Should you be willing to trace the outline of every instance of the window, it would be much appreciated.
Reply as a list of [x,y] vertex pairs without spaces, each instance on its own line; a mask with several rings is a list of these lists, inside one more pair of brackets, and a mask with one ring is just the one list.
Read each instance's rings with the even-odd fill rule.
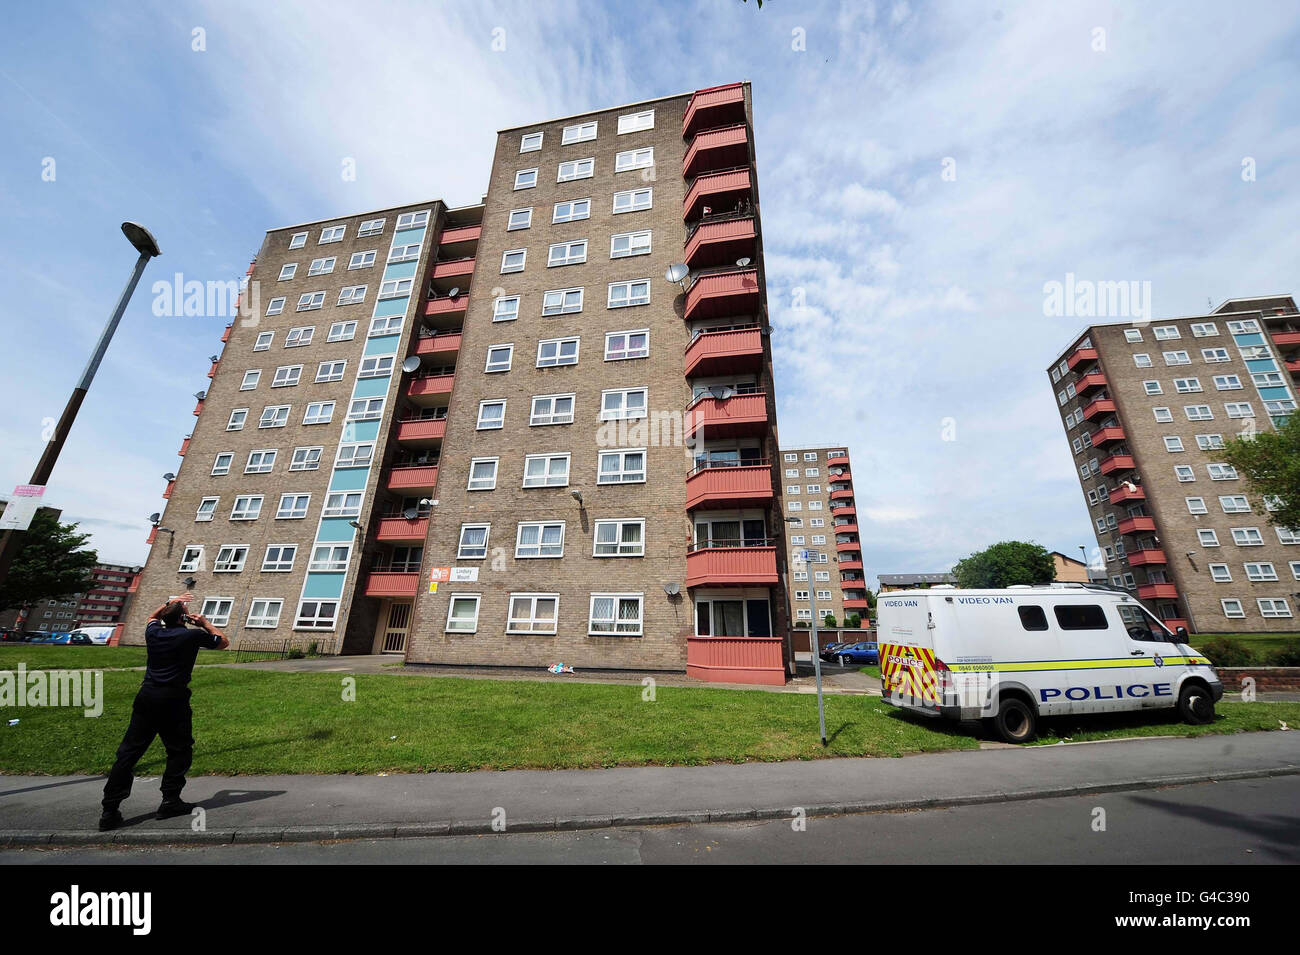
[[1152,361],[1149,354],[1145,353],[1137,353],[1133,355],[1135,366],[1139,368],[1148,368],[1152,367]]
[[653,146],[639,149],[620,152],[616,154],[615,173],[642,168],[652,167],[654,163],[654,155]]
[[543,132],[536,132],[532,133],[523,134],[521,138],[520,153],[522,153],[541,150],[543,142]]
[[1249,580],[1256,582],[1278,581],[1278,576],[1274,566],[1271,562],[1246,562],[1244,566]]
[[247,370],[244,375],[239,389],[240,391],[253,390],[256,388],[260,380],[260,370]]
[[1229,565],[1224,563],[1209,563],[1208,567],[1211,577],[1214,582],[1231,582],[1232,578]]
[[1189,514],[1197,515],[1209,513],[1203,497],[1186,497],[1185,499]]
[[1285,599],[1277,598],[1258,598],[1257,604],[1263,617],[1268,618],[1290,618],[1292,614],[1289,604]]
[[284,308],[286,301],[285,297],[274,297],[268,303],[266,314],[269,316],[281,314]]
[[293,366],[281,366],[276,369],[273,379],[272,388],[296,386],[299,382],[303,365],[295,365]]
[[499,429],[503,427],[506,402],[503,398],[502,400],[484,400],[479,403],[477,425],[477,430]]
[[1238,419],[1251,418],[1255,417],[1253,409],[1249,402],[1227,402],[1224,407],[1229,419]]
[[524,271],[526,263],[526,249],[516,249],[514,250],[508,250],[502,253],[500,273],[505,274]]
[[1231,598],[1221,599],[1221,604],[1225,617],[1232,618],[1244,618],[1245,614],[1242,603],[1239,599]]
[[315,380],[316,383],[339,381],[343,379],[346,367],[346,360],[319,362]]
[[1289,545],[1300,544],[1300,529],[1292,528],[1275,527],[1276,532],[1280,543],[1284,545]]
[[581,312],[583,307],[584,288],[572,288],[570,289],[551,290],[544,292],[542,314],[545,316]]
[[509,296],[495,299],[494,305],[493,322],[517,320],[520,301],[520,296]]
[[295,263],[283,265],[278,277],[278,281],[284,281],[293,278],[296,272],[297,264]]
[[270,473],[273,469],[274,464],[278,451],[273,450],[254,450],[249,453],[244,473]]
[[215,626],[228,626],[230,615],[233,605],[233,600],[229,598],[213,597],[204,599],[200,612]]
[[1209,450],[1222,449],[1224,445],[1223,439],[1221,434],[1199,434],[1195,436],[1199,450]]
[[234,503],[229,520],[255,520],[259,517],[263,499],[261,495],[242,495],[236,497]]
[[362,358],[357,379],[389,376],[393,373],[394,356],[374,356]]
[[650,187],[616,192],[613,198],[613,214],[619,214],[645,210],[652,208],[654,190]]
[[544,634],[553,634],[557,632],[558,594],[527,594],[511,593],[510,598],[506,632],[521,634],[539,633]]
[[1239,528],[1232,528],[1231,531],[1234,544],[1241,546],[1262,546],[1263,542],[1262,535],[1258,528],[1248,527],[1243,527]]
[[410,295],[413,284],[413,279],[407,278],[402,278],[383,281],[380,286],[377,298],[382,300],[405,297]]
[[303,425],[328,424],[332,419],[335,403],[334,401],[326,401],[322,402],[312,402],[308,404],[304,416]]
[[403,213],[397,218],[396,228],[398,231],[426,226],[428,222],[429,213],[426,209],[425,211]]
[[1251,509],[1246,495],[1227,495],[1218,497],[1220,504],[1224,513],[1249,513]]
[[1098,605],[1058,605],[1053,608],[1059,626],[1064,630],[1103,630],[1108,629],[1108,624],[1102,607]]
[[350,402],[346,420],[351,421],[379,420],[382,416],[385,401],[384,397],[354,399]]
[[563,127],[561,145],[566,145],[595,139],[597,135],[597,121],[592,121],[585,123]]
[[1141,342],[1143,340],[1141,329],[1125,329],[1124,334],[1126,342],[1131,343]]
[[1173,416],[1170,408],[1166,407],[1155,407],[1153,412],[1156,422],[1161,423],[1167,423],[1172,422]]
[[336,257],[327,257],[313,260],[309,267],[308,276],[315,276],[332,273],[336,263]]
[[406,244],[395,244],[390,249],[387,262],[393,264],[418,260],[422,247],[422,243],[410,243]]
[[253,350],[258,351],[268,350],[272,344],[274,333],[267,331],[258,334]]
[[233,460],[233,452],[223,452],[216,455],[211,473],[213,475],[225,475],[229,473]]
[[325,295],[325,291],[317,291],[302,294],[296,307],[296,311],[300,311],[314,310],[322,308],[324,303]]
[[393,315],[372,318],[367,337],[378,337],[388,335],[400,334],[404,324],[404,315]]
[[351,544],[326,544],[314,546],[308,570],[318,572],[330,572],[347,571],[350,556]]
[[627,449],[599,452],[597,484],[633,483],[646,482],[646,454],[645,449]]
[[501,344],[488,347],[485,368],[485,372],[489,373],[498,372],[505,372],[510,370],[512,364],[513,344]]
[[498,465],[498,458],[473,458],[471,462],[467,490],[491,490],[495,489]]
[[610,259],[637,255],[650,254],[652,241],[652,232],[647,230],[637,232],[611,235]]
[[453,594],[449,600],[448,613],[445,628],[445,632],[470,633],[476,632],[479,612],[480,595],[476,594]]
[[384,218],[364,220],[359,226],[357,234],[359,238],[382,233],[385,222]]
[[248,408],[245,408],[232,410],[226,430],[231,431],[242,430],[246,421],[248,413]]
[[540,454],[526,455],[524,463],[524,474],[522,486],[526,488],[543,487],[561,487],[568,486],[570,458],[568,453],[560,454]]
[[537,356],[536,367],[551,367],[565,365],[574,365],[578,364],[579,338],[574,338],[543,340],[539,342]]
[[608,294],[607,307],[616,308],[648,304],[650,300],[650,280],[638,280],[637,281],[610,283],[608,287]]
[[264,410],[259,421],[259,428],[273,428],[284,427],[287,423],[291,405],[267,406]]
[[336,304],[338,306],[344,306],[354,304],[359,304],[364,302],[367,289],[367,285],[358,285],[356,286],[347,286],[341,289]]
[[553,213],[553,223],[562,223],[583,220],[590,217],[590,197],[573,200],[555,203]]
[[1289,568],[1295,580],[1300,580],[1300,561],[1289,561]]
[[1181,394],[1201,392],[1203,390],[1198,378],[1185,378],[1174,380],[1176,391]]
[[[177,572],[193,572],[201,569],[204,550],[203,545],[187,546],[183,553],[182,560]],[[54,606],[56,601],[50,601],[50,606]]]
[[289,245],[290,250],[301,248],[305,246],[307,240],[308,234],[307,232],[300,232],[292,235]]
[[557,172],[557,182],[563,182],[581,179],[590,178],[594,175],[594,157],[580,160],[573,160],[560,163]]
[[1207,464],[1207,471],[1211,479],[1216,481],[1223,480],[1236,480],[1238,476],[1234,467],[1226,464]]
[[587,240],[583,239],[567,242],[563,242],[550,245],[548,251],[548,268],[584,263],[587,256]]
[[1241,334],[1260,331],[1258,324],[1254,319],[1248,320],[1228,321],[1228,327],[1230,334]]
[[357,321],[335,322],[330,327],[326,342],[335,342],[352,340],[354,338],[357,326]]
[[490,524],[461,524],[457,555],[457,560],[482,559],[486,558],[488,537],[490,528]]
[[565,523],[561,522],[519,522],[517,529],[517,536],[515,558],[551,558],[563,556],[563,547]]
[[1204,348],[1202,352],[1203,359],[1208,363],[1214,363],[1227,362],[1231,360],[1227,349],[1221,348]]
[[301,519],[306,518],[310,500],[310,494],[304,494],[286,493],[281,496],[276,515],[276,520],[289,519]]
[[647,412],[647,388],[634,388],[632,389],[611,389],[602,392],[601,421],[619,420],[631,420],[645,417]]
[[641,112],[619,116],[617,133],[620,135],[654,128],[654,110],[647,110]]
[[1184,449],[1181,437],[1175,436],[1164,436],[1163,441],[1168,452],[1182,452]]
[[322,517],[355,517],[360,515],[362,492],[331,492],[327,494],[326,500],[322,513]]
[[1187,351],[1167,351],[1163,353],[1164,360],[1166,365],[1181,365],[1190,364],[1190,358]]
[[521,170],[516,172],[513,189],[517,190],[531,188],[535,187],[537,183],[538,171],[537,167],[529,169]]
[[253,629],[273,629],[277,627],[281,613],[283,601],[278,599],[268,599],[256,598],[251,601],[245,627]]
[[225,545],[220,547],[213,568],[213,572],[241,572],[247,557],[248,547],[243,545]]
[[1156,340],[1172,340],[1180,338],[1180,332],[1176,326],[1160,326],[1154,328],[1154,332]]
[[318,469],[323,447],[300,447],[293,450],[289,471],[305,471]]
[[1209,405],[1188,405],[1184,407],[1186,418],[1191,421],[1213,420],[1213,414]]
[[347,268],[350,270],[368,268],[374,265],[377,253],[376,250],[369,250],[351,254]]
[[514,210],[510,211],[507,226],[507,231],[521,230],[530,228],[531,224],[532,208],[527,208]]
[[338,604],[334,601],[312,601],[302,601],[295,624],[295,629],[332,629],[335,624]]
[[530,414],[530,426],[540,426],[572,423],[574,419],[574,410],[575,394],[549,395],[533,396]]
[[[291,328],[287,333],[285,343],[283,347],[287,348],[292,347],[299,347],[309,345],[314,337],[314,328],[312,326]],[[323,296],[324,293],[319,293]]]
[[1144,390],[1147,395],[1158,395],[1162,394],[1162,388],[1159,382],[1154,380],[1147,380],[1142,382]]
[[374,450],[374,442],[340,444],[336,457],[335,468],[368,467],[372,461]]
[[595,522],[594,545],[593,557],[606,557],[644,556],[644,520],[604,520]]
[[1194,323],[1190,325],[1193,336],[1199,338],[1217,336],[1219,332],[1216,324],[1212,322],[1208,323]]
[[1216,531],[1212,529],[1198,529],[1197,533],[1199,542],[1202,546],[1211,547],[1217,547],[1219,544]]
[[323,228],[320,235],[319,244],[327,244],[342,241],[345,235],[346,227],[342,225]]
[[1195,482],[1195,477],[1193,467],[1186,465],[1175,466],[1174,470],[1177,480],[1184,483]]
[[1213,377],[1213,381],[1217,390],[1239,390],[1243,388],[1239,375],[1221,375]]
[[592,594],[589,613],[589,635],[642,636],[643,594]]

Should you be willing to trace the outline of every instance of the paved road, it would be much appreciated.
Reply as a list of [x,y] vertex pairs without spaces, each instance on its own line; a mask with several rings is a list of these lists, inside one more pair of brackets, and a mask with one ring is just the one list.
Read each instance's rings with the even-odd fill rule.
[[[468,863],[699,864],[783,863],[946,863],[1293,864],[1300,861],[1300,777],[1291,776],[1078,797],[1065,797],[945,809],[879,813],[807,819],[806,831],[795,831],[790,821],[638,827],[543,834],[502,834],[318,843],[178,848],[20,849],[0,851],[0,864],[354,864],[377,863],[440,864]],[[1092,830],[1097,807],[1105,811],[1105,832]]]

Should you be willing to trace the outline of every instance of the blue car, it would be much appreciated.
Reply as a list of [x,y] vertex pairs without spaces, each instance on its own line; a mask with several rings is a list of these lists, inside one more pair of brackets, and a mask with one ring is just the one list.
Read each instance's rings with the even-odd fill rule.
[[834,653],[835,658],[841,665],[854,664],[877,664],[879,660],[878,644],[873,642],[860,642],[852,644],[846,644],[837,648]]

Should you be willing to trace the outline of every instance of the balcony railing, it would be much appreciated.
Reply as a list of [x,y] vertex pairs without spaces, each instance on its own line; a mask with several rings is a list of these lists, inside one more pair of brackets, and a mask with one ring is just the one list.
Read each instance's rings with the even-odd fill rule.
[[722,585],[774,586],[778,583],[775,541],[768,539],[752,539],[743,543],[711,539],[692,544],[688,552],[686,582],[688,587]]
[[684,318],[688,320],[735,315],[756,314],[759,303],[759,290],[756,269],[732,269],[700,274],[687,292]]
[[694,435],[702,428],[707,429],[708,437],[739,437],[765,434],[769,427],[765,392],[739,393],[723,399],[716,398],[706,393],[692,403],[684,414],[684,431],[686,436]]
[[844,467],[846,468],[850,466],[850,462],[847,455],[841,455],[837,456],[829,456],[827,459],[827,467]]
[[442,260],[435,263],[432,272],[432,278],[439,279],[458,277],[472,275],[474,269],[475,257],[470,256],[456,259]]
[[757,324],[743,324],[703,330],[688,345],[685,351],[685,373],[686,377],[705,376],[720,376],[753,372],[761,368],[763,361],[763,346],[761,332]]
[[427,537],[429,518],[418,518],[411,520],[401,517],[386,517],[379,520],[375,536],[378,541],[410,541],[417,540],[422,541]]
[[683,176],[690,178],[706,171],[732,167],[748,163],[749,159],[747,126],[743,123],[703,130],[694,135],[683,164]]
[[412,378],[408,386],[407,395],[413,399],[423,399],[451,395],[455,374],[441,374]]
[[1097,388],[1107,387],[1107,380],[1103,372],[1096,371],[1085,375],[1079,378],[1076,384],[1076,394],[1083,395]]
[[448,296],[433,297],[428,299],[425,306],[425,316],[431,316],[465,312],[469,295],[459,294],[453,298]]
[[697,268],[735,262],[739,257],[754,255],[757,234],[755,220],[751,213],[702,220],[693,230],[686,243],[684,251],[684,261],[693,268]]
[[1098,358],[1098,353],[1096,349],[1091,347],[1083,347],[1075,350],[1067,359],[1067,366],[1073,370],[1077,365],[1088,362],[1096,361]]
[[1296,345],[1300,345],[1300,331],[1280,331],[1271,333],[1271,337],[1275,345],[1282,347],[1286,347]]
[[439,419],[410,419],[399,423],[397,437],[399,441],[408,442],[423,442],[440,440],[445,436],[446,424],[445,418]]
[[457,331],[428,336],[421,336],[417,342],[415,353],[420,355],[447,354],[457,352],[461,346],[462,338],[461,332]]
[[1137,589],[1137,593],[1140,599],[1173,599],[1178,596],[1176,586],[1170,583],[1156,583],[1152,584],[1140,585]]
[[699,129],[727,121],[742,120],[745,115],[743,86],[739,84],[730,84],[696,91],[689,101],[684,116],[682,130],[682,138],[688,138]]
[[481,235],[482,224],[448,228],[444,229],[439,238],[439,244],[443,246],[472,241],[477,241]]
[[687,510],[702,507],[738,507],[770,501],[774,496],[770,463],[764,461],[711,461],[698,466],[689,473],[687,479]]
[[1143,549],[1145,550],[1127,551],[1126,556],[1130,566],[1157,565],[1163,565],[1167,563],[1166,555],[1162,549]]
[[1112,442],[1125,440],[1125,434],[1123,430],[1120,426],[1116,425],[1097,429],[1091,435],[1091,442],[1093,447],[1099,447]]
[[1155,532],[1155,526],[1154,518],[1149,516],[1134,516],[1118,522],[1118,529],[1121,534],[1130,535],[1144,531]]
[[220,341],[224,343],[228,343],[233,333],[233,323],[226,325],[222,335]]
[[424,489],[431,490],[436,486],[438,473],[438,465],[414,466],[402,466],[394,465],[389,472],[387,487],[391,490],[417,490]]
[[1134,458],[1130,455],[1124,454],[1114,454],[1100,461],[1100,469],[1102,474],[1109,474],[1118,471],[1133,469],[1135,466]]
[[1116,411],[1116,406],[1114,401],[1105,397],[1099,397],[1087,405],[1083,408],[1083,415],[1086,420],[1090,420],[1099,414],[1107,412],[1112,412]]
[[1109,493],[1109,500],[1111,504],[1119,504],[1128,501],[1137,501],[1146,499],[1145,490],[1140,486],[1136,486],[1131,490],[1122,484],[1120,487],[1114,490]]
[[366,579],[365,592],[366,596],[414,597],[418,591],[420,579],[420,573],[416,572],[371,572]]
[[[752,179],[748,165],[701,174],[695,179],[687,191],[683,206],[683,219],[688,221],[704,217],[705,221],[714,214],[727,215],[734,211],[749,209],[752,205]],[[703,213],[706,206],[711,210],[708,216]]]

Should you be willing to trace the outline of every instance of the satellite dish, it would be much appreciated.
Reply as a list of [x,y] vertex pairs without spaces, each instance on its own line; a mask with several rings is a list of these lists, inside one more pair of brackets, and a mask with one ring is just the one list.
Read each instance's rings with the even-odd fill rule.
[[419,510],[415,507],[409,507],[403,510],[403,517],[408,520],[415,520],[419,515]]
[[688,264],[671,264],[665,274],[665,278],[670,282],[679,284],[689,275],[690,271]]
[[715,385],[709,387],[709,391],[712,397],[718,400],[725,400],[731,397],[734,393],[734,389],[728,385]]
[[171,481],[175,480],[176,476],[173,472],[168,472],[163,475],[165,481]]
[[211,362],[216,363],[220,360],[218,355],[214,355],[209,357]]
[[448,298],[455,299],[459,295],[460,291],[459,287],[452,287],[448,293]]
[[747,257],[742,257],[735,262],[738,267],[744,267],[750,265],[751,259]]
[[674,596],[680,593],[680,584],[676,582],[668,582],[663,584],[663,588],[666,594],[670,596]]
[[406,358],[402,365],[402,370],[406,373],[412,373],[420,367],[421,363],[420,357],[416,355],[411,355]]
[[161,516],[160,512],[155,512],[149,516],[150,523],[156,524],[160,522]]
[[196,399],[201,401],[205,400],[206,396],[206,391],[202,391],[195,394]]

